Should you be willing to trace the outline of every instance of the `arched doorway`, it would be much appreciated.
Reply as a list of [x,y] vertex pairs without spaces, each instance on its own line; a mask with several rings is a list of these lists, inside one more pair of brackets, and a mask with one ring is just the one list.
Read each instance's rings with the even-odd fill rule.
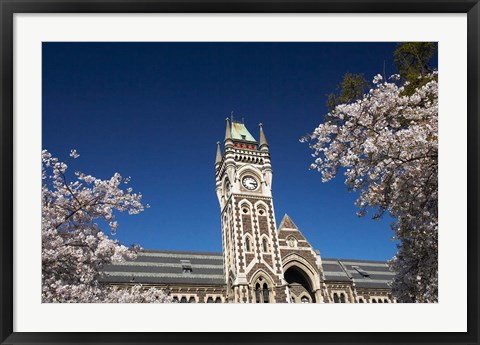
[[300,268],[296,266],[290,266],[284,273],[284,277],[290,288],[290,292],[294,303],[314,303],[316,302],[314,294],[312,293],[313,289],[311,280],[305,272]]

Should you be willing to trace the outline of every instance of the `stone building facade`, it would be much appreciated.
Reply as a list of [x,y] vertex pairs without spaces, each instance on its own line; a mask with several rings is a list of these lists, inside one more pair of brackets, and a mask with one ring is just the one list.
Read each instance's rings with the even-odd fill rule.
[[313,248],[289,216],[285,214],[277,230],[272,193],[272,169],[268,144],[261,123],[257,142],[242,122],[227,119],[223,153],[218,141],[215,168],[216,192],[220,207],[222,243],[222,253],[210,253],[148,250],[140,252],[136,260],[108,266],[102,281],[109,284],[124,285],[140,283],[146,286],[155,286],[166,288],[179,303],[395,303],[389,285],[394,275],[385,262],[347,259],[321,258],[319,251]]

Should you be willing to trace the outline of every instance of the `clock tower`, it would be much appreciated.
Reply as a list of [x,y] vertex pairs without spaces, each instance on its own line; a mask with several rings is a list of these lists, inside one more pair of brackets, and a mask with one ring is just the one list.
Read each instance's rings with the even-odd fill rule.
[[283,274],[272,196],[272,173],[269,149],[261,123],[259,134],[260,141],[258,143],[247,129],[243,122],[227,119],[223,155],[218,141],[215,165],[216,192],[220,204],[225,277],[227,286],[227,297],[229,302],[244,303],[284,303],[290,300],[289,292]]

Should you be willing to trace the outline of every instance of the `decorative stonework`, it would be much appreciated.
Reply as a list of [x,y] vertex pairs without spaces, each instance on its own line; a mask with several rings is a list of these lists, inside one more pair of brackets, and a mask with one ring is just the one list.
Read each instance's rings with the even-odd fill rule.
[[309,302],[334,302],[334,296],[342,296],[346,303],[358,302],[359,298],[367,300],[374,294],[378,298],[389,298],[388,291],[377,291],[370,289],[356,291],[353,282],[326,282],[320,254],[314,250],[292,220],[285,214],[277,232],[271,187],[272,179],[272,172],[269,149],[262,126],[260,125],[260,143],[255,140],[242,122],[227,120],[224,154],[217,144],[217,155],[215,164],[216,190],[221,210],[222,219],[222,244],[225,270],[228,274],[227,284],[228,300],[240,303],[255,303],[259,290],[254,286],[262,279],[261,290],[265,292],[267,283],[272,302],[282,303],[287,302],[305,303]]

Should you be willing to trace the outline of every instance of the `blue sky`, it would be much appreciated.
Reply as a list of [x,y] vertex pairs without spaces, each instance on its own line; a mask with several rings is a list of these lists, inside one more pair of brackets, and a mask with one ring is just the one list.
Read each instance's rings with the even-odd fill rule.
[[243,118],[249,131],[258,140],[258,123],[262,122],[270,147],[273,172],[273,192],[277,226],[285,212],[289,215],[314,247],[325,257],[383,260],[391,258],[396,250],[389,217],[376,222],[368,216],[358,219],[354,202],[358,195],[347,191],[342,175],[328,183],[322,183],[320,173],[307,169],[313,159],[308,145],[299,142],[299,138],[312,131],[321,122],[326,111],[326,94],[333,92],[345,73],[362,73],[370,80],[385,67],[387,76],[395,73],[392,56],[397,43],[43,43],[43,65],[42,78],[43,102],[42,147],[61,159],[66,159],[71,148],[77,149],[81,156],[70,164],[72,170],[80,170],[100,178],[110,178],[115,172],[132,177],[131,185],[151,207],[138,216],[118,215],[119,227],[115,237],[127,245],[136,243],[147,249],[160,249],[206,251],[221,251],[220,211],[215,192],[214,160],[217,140],[224,141],[225,119],[233,111],[236,118]]

